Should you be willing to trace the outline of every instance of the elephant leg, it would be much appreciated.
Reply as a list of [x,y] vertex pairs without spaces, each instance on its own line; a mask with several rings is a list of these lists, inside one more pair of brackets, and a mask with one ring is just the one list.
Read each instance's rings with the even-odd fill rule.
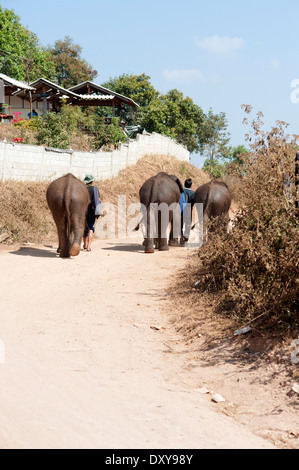
[[182,216],[182,238],[183,242],[188,241],[190,236],[192,220],[192,209],[191,204],[187,204],[184,208],[184,210]]
[[158,213],[158,247],[159,251],[165,251],[169,250],[169,247],[167,243],[167,239],[166,232],[167,228],[164,225],[162,221],[162,216],[160,210]]
[[146,238],[145,241],[145,253],[154,253],[154,249],[153,242],[151,238]]
[[65,258],[71,257],[70,256],[69,247],[69,238],[67,232],[67,224],[66,220],[62,220],[59,227],[58,231],[59,235],[59,241],[60,257]]
[[148,208],[147,211],[147,217],[146,236],[144,240],[145,253],[154,253],[153,239],[151,237],[151,223],[150,208]]
[[84,221],[79,220],[78,216],[77,216],[73,214],[71,220],[71,225],[70,230],[73,238],[70,249],[70,255],[72,256],[76,256],[80,253],[80,249],[84,227]]
[[64,216],[53,214],[53,217],[56,225],[59,243],[59,245],[57,251],[58,252],[62,258],[69,257],[69,249],[67,235],[67,222]]
[[180,247],[181,245],[180,241],[181,237],[182,226],[181,213],[175,210],[172,214],[170,222],[170,224],[169,246],[171,246]]
[[[159,245],[158,240],[158,238],[154,238],[153,243],[154,248],[157,249]],[[145,238],[142,244],[144,246],[148,245],[147,244],[147,240],[146,242],[147,239]]]

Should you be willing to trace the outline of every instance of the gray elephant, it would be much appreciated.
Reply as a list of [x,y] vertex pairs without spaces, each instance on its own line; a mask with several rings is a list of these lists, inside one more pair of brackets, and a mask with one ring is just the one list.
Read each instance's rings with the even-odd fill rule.
[[231,205],[232,197],[230,191],[228,187],[224,182],[220,182],[216,180],[213,180],[208,183],[204,184],[197,188],[194,195],[194,204],[203,204],[203,222],[205,227],[208,221],[218,217],[219,224],[223,222],[223,221],[228,222],[228,213]]
[[57,179],[50,183],[47,190],[46,195],[48,205],[52,213],[57,229],[59,241],[59,246],[57,252],[59,252],[61,257],[66,258],[71,256],[75,256],[79,254],[85,223],[86,211],[90,201],[88,190],[84,184],[70,173]]
[[[180,197],[183,192],[183,187],[179,179],[173,175],[169,175],[164,172],[161,172],[150,178],[144,182],[139,191],[140,202],[143,206],[144,210],[144,221],[146,224],[146,230],[144,242],[145,249],[145,253],[154,253],[154,242],[160,251],[168,250],[170,245],[175,246],[180,246],[181,226]],[[156,236],[153,236],[153,219],[156,219]],[[167,229],[170,222],[171,226],[168,245],[167,241]],[[161,210],[153,209],[153,204],[159,206]],[[156,217],[152,217],[155,212]],[[163,214],[166,214],[163,220]],[[175,205],[170,208],[173,203]],[[138,229],[139,225],[135,228]]]

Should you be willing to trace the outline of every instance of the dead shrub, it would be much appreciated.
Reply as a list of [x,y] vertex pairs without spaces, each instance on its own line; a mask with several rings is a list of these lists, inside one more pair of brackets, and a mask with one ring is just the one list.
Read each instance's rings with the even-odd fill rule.
[[194,270],[194,274],[200,281],[197,290],[218,293],[218,310],[234,316],[246,323],[255,321],[255,325],[271,328],[281,328],[298,327],[299,260],[298,211],[295,206],[296,198],[294,164],[297,136],[291,137],[285,134],[286,123],[280,122],[267,134],[262,131],[261,112],[252,123],[253,130],[247,137],[251,148],[250,157],[245,169],[245,174],[233,188],[239,207],[234,219],[234,225],[231,233],[221,232],[211,233],[207,242],[198,253],[199,263]]
[[46,190],[49,182],[24,182],[8,181],[6,182],[0,182],[0,233],[8,233],[10,242],[41,242],[49,233],[55,233],[55,229],[53,221],[47,206],[46,197]]

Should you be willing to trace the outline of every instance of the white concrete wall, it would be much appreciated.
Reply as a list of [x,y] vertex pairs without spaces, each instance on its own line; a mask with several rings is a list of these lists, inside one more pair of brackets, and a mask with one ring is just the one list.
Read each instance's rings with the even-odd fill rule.
[[138,134],[136,140],[131,139],[124,143],[120,144],[117,150],[106,152],[82,152],[70,150],[65,150],[53,149],[45,147],[28,145],[5,142],[0,142],[0,180],[5,181],[10,179],[21,181],[32,181],[53,180],[69,172],[82,179],[89,173],[93,174],[97,180],[105,180],[115,176],[123,169],[130,165],[135,164],[139,159],[145,155],[158,154],[162,155],[173,156],[183,161],[189,161],[190,157],[189,151],[184,147],[168,137],[155,133],[151,134],[145,133],[143,134]]

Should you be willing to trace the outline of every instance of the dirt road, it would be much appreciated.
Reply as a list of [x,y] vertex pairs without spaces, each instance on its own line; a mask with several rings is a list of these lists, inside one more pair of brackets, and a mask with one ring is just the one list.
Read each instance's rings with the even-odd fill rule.
[[[78,257],[66,260],[58,258],[54,246],[31,246],[0,252],[1,277],[0,292],[0,448],[44,448],[165,449],[242,448],[272,448],[270,442],[252,434],[246,427],[215,411],[215,406],[207,396],[201,394],[192,386],[193,378],[185,366],[184,351],[181,340],[168,324],[167,316],[160,310],[166,297],[167,280],[185,261],[188,253],[185,249],[175,248],[167,252],[144,255],[140,244],[125,240],[95,240],[90,253],[82,251]],[[179,345],[181,354],[169,354],[169,344]]]

